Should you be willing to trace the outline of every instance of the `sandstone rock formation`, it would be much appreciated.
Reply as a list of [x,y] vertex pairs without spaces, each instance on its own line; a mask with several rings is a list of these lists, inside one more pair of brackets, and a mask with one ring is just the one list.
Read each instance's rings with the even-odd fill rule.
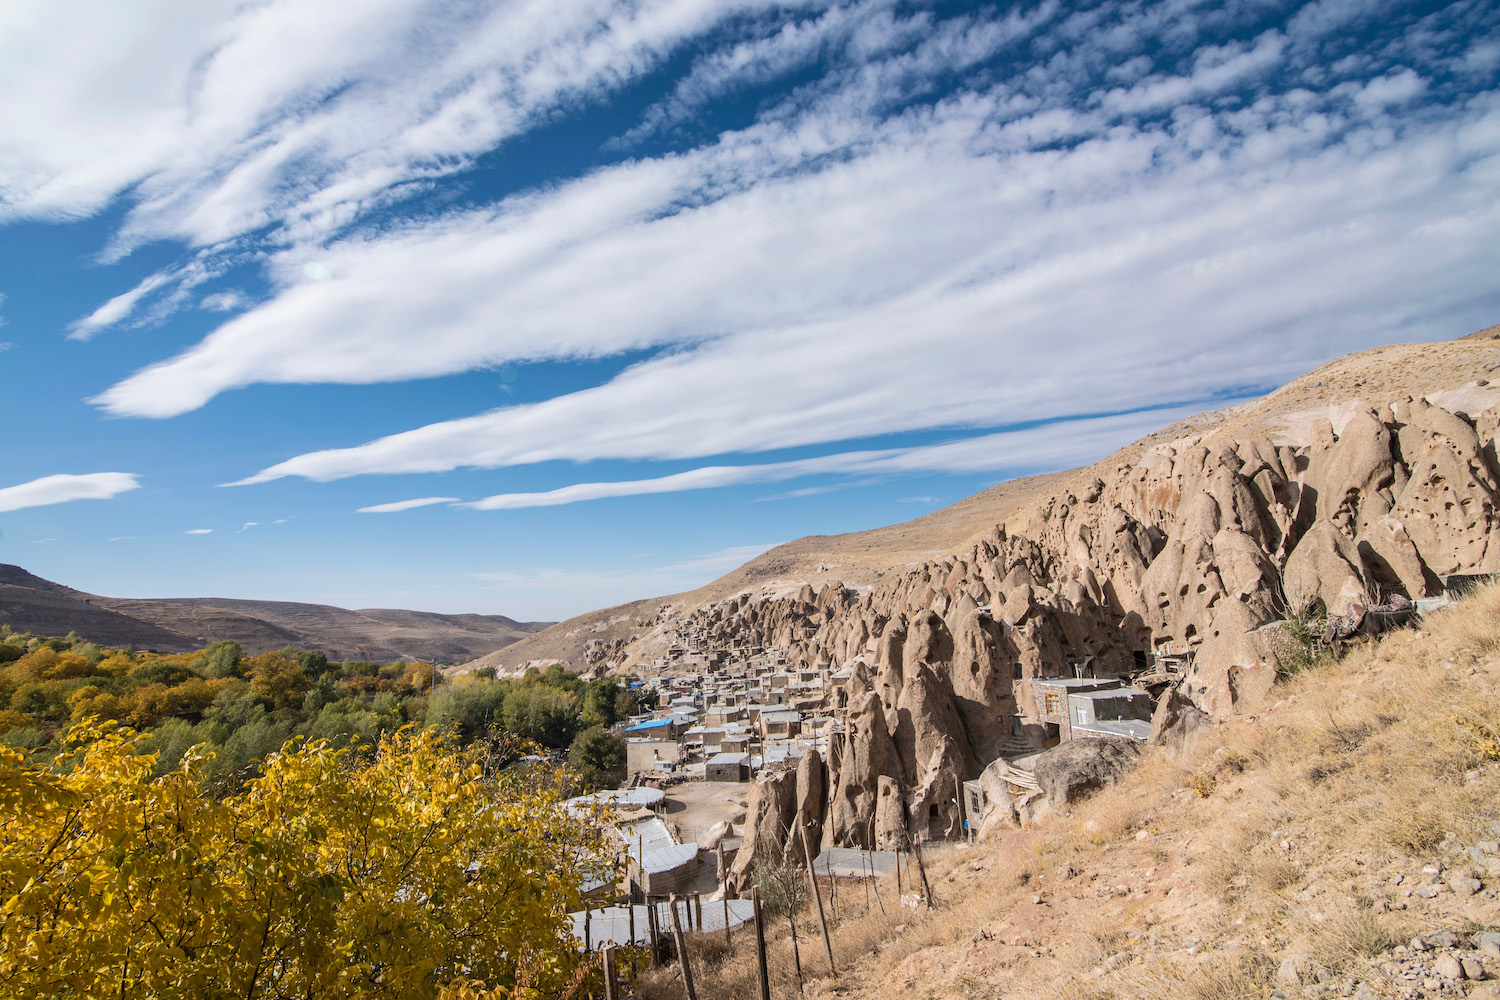
[[[830,748],[831,803],[825,816],[808,801],[820,785],[809,775],[766,821],[781,825],[777,839],[754,834],[755,845],[785,854],[792,812],[828,845],[892,848],[913,839],[957,835],[956,786],[1002,756],[1042,748],[1045,734],[1028,680],[1035,677],[1127,674],[1151,650],[1192,651],[1192,670],[1161,700],[1153,741],[1177,745],[1195,729],[1265,697],[1277,677],[1276,651],[1262,627],[1305,601],[1317,600],[1333,613],[1398,592],[1415,599],[1438,592],[1443,574],[1500,570],[1500,473],[1494,462],[1500,406],[1471,417],[1419,399],[1400,398],[1378,406],[1351,402],[1279,438],[1260,435],[1226,441],[1199,434],[1156,444],[1105,476],[1040,502],[1024,530],[999,525],[961,549],[856,589],[835,583],[782,596],[743,594],[697,613],[720,634],[756,645],[789,647],[791,662],[848,669],[842,728]],[[1094,755],[1049,786],[1048,802],[1057,808],[1134,752],[1106,742],[1048,753]],[[990,819],[1008,823],[1038,804],[1021,803]]]

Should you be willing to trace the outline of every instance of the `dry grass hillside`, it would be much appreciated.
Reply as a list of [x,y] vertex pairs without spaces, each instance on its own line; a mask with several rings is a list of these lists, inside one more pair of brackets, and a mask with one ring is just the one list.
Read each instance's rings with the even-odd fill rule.
[[694,592],[647,599],[574,617],[461,667],[493,666],[508,670],[531,663],[561,661],[581,668],[590,641],[625,641],[648,632],[662,613],[678,614],[746,591],[793,592],[807,582],[818,588],[836,580],[852,586],[871,585],[886,572],[961,549],[999,523],[1018,531],[1030,521],[1035,508],[1065,490],[1078,489],[1096,477],[1105,478],[1152,446],[1196,435],[1205,444],[1263,434],[1282,441],[1302,438],[1317,418],[1328,418],[1339,428],[1353,401],[1392,400],[1404,395],[1437,397],[1446,404],[1478,411],[1500,399],[1500,376],[1495,387],[1488,386],[1489,375],[1500,371],[1500,325],[1455,340],[1430,344],[1389,345],[1335,359],[1258,400],[1235,407],[1198,414],[1157,431],[1087,467],[1005,482],[915,520],[867,531],[801,538],[777,547]]
[[[1056,997],[1078,1000],[1226,1000],[1277,997],[1500,997],[1500,774],[1500,585],[1408,629],[1282,681],[1254,712],[1198,731],[1183,749],[1149,748],[1135,773],[1036,829],[1005,832],[975,846],[948,846],[925,854],[936,907],[902,907],[889,881],[872,897],[855,885],[840,890],[841,917],[832,932],[839,979],[831,981],[810,907],[798,919],[807,995],[892,1000],[973,1000]],[[752,937],[742,932],[732,953],[716,938],[695,943],[697,993],[713,1000],[756,1000]],[[798,994],[783,919],[772,945],[773,997]],[[683,991],[673,969],[657,969],[641,978],[642,994],[654,1000],[675,1000]]]

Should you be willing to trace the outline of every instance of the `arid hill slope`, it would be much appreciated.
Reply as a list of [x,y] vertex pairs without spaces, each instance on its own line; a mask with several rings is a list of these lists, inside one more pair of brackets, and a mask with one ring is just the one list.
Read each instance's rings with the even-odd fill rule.
[[[978,844],[928,844],[924,861],[937,906],[899,905],[890,876],[873,888],[842,880],[832,938],[839,982],[829,982],[814,909],[805,906],[798,922],[806,996],[878,1000],[1240,1000],[1244,998],[1500,998],[1500,589],[1495,587],[1331,663],[1280,680],[1255,712],[1201,727],[1183,746],[1147,748],[1137,769],[1103,791],[1024,830],[990,822]],[[711,933],[693,942],[699,996],[757,997],[754,936],[739,932],[732,953]],[[769,922],[772,995],[799,993],[785,919]],[[640,993],[647,1000],[676,1000],[684,994],[673,965],[648,973]],[[909,905],[920,878],[913,865],[902,874]]]
[[296,603],[206,598],[178,599],[120,599],[87,594],[35,576],[16,566],[0,565],[0,622],[41,634],[62,634],[74,630],[91,641],[107,645],[131,645],[168,652],[193,650],[214,641],[234,639],[252,654],[290,646],[323,650],[332,658],[386,661],[403,657],[446,663],[464,660],[545,628],[548,623],[523,623],[501,616],[469,614],[449,615],[394,609],[349,610],[337,607]]
[[1134,464],[1148,449],[1193,436],[1203,448],[1263,435],[1278,445],[1305,441],[1315,422],[1324,418],[1340,431],[1358,401],[1375,405],[1405,396],[1430,398],[1437,404],[1478,414],[1500,398],[1500,389],[1478,384],[1500,370],[1499,325],[1450,342],[1385,346],[1335,359],[1258,400],[1229,409],[1205,412],[1164,428],[1084,468],[1005,482],[945,508],[909,522],[861,532],[801,538],[775,548],[692,593],[650,598],[577,616],[461,667],[492,666],[505,671],[556,660],[581,670],[625,650],[644,660],[660,652],[660,627],[737,594],[789,595],[808,583],[816,591],[835,581],[850,587],[870,587],[889,573],[968,548],[973,541],[998,525],[1015,533],[1057,497]]

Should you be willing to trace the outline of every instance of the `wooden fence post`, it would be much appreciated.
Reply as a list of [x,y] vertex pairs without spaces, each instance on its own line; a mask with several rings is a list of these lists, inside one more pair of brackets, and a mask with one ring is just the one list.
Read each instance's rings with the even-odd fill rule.
[[793,956],[799,991],[799,995],[804,994],[804,984],[802,967],[800,961],[800,948],[793,914],[789,898],[787,916],[789,925]]
[[767,951],[760,893],[760,889],[757,885],[751,891],[754,924],[757,946],[757,953],[761,1000],[770,1000],[769,980],[767,962]]
[[[837,976],[830,936],[824,911],[821,893],[818,884],[805,830],[800,830],[804,856],[810,885],[816,904],[821,931],[825,946],[825,950],[830,969],[830,977],[836,981]],[[830,880],[832,878],[830,867]]]
[[669,897],[669,905],[675,943],[684,984],[688,1000],[697,1000],[686,943],[677,909],[678,897],[675,893]]
[[616,978],[615,949],[614,945],[607,945],[603,950],[602,960],[605,985],[605,1000],[618,1000],[618,988]]
[[920,845],[917,841],[912,840],[913,854],[916,860],[919,874],[922,884],[927,906],[930,909],[934,907],[935,902],[925,870]]

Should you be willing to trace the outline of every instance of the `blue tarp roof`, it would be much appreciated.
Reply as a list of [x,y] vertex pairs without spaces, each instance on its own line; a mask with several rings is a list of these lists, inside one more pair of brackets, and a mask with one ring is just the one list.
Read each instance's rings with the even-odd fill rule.
[[678,720],[671,718],[662,718],[647,721],[628,728],[625,732],[632,732],[669,726]]

